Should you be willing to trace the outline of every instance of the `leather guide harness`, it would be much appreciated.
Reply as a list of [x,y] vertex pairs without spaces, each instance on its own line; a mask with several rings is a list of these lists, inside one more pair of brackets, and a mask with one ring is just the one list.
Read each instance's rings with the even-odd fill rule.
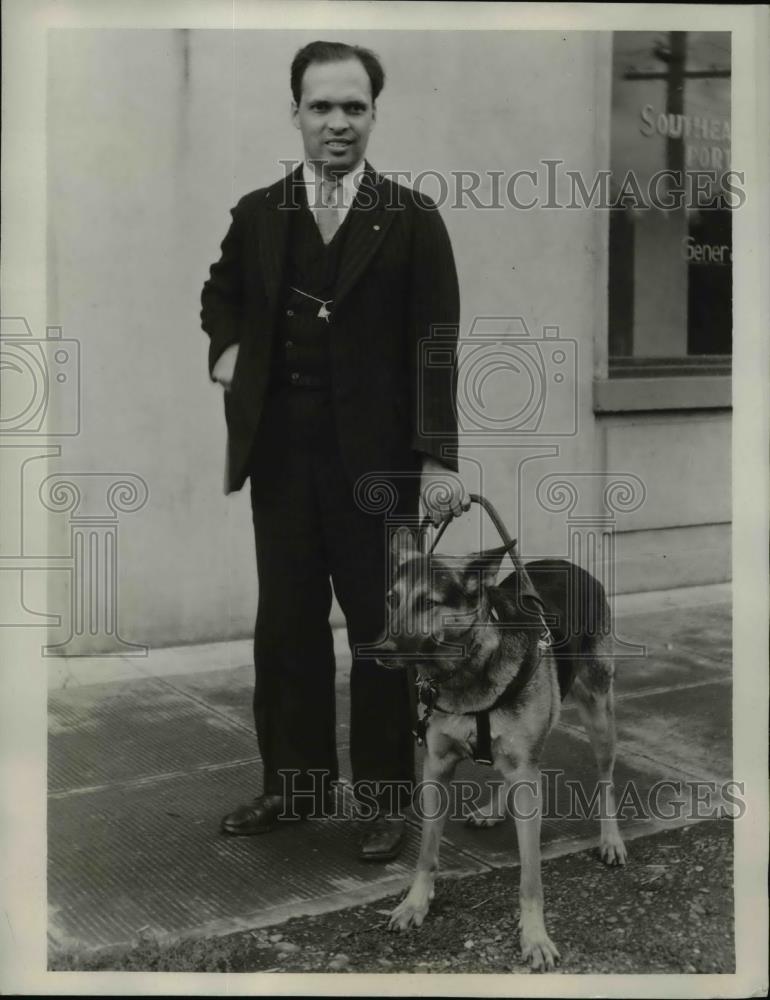
[[[551,647],[553,639],[543,613],[544,606],[542,600],[529,582],[531,587],[526,596],[538,606],[538,613],[542,627],[535,648],[525,660],[511,682],[492,704],[482,710],[464,713],[450,712],[436,704],[441,693],[432,678],[424,677],[417,680],[418,699],[424,710],[413,733],[419,746],[425,746],[428,726],[434,711],[450,714],[474,715],[476,723],[476,747],[473,757],[474,762],[493,765],[491,742],[490,715],[503,701],[510,704],[519,696],[541,663],[545,651]],[[470,499],[483,507],[495,525],[516,566],[511,551],[515,544],[493,505],[484,498],[475,494],[470,494]],[[445,521],[438,530],[427,553],[433,552],[449,522]],[[424,536],[428,521],[427,517],[423,522],[421,530]]]

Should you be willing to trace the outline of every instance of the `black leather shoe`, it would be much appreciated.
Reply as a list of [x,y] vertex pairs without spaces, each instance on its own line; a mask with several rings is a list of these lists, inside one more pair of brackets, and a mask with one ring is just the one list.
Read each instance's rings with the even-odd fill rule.
[[263,795],[258,797],[251,803],[240,806],[230,813],[223,817],[220,826],[221,832],[233,836],[248,836],[266,833],[274,829],[278,822],[278,816],[284,811],[284,800],[282,795]]
[[303,820],[311,816],[324,815],[326,810],[333,812],[335,803],[333,791],[329,791],[321,801],[315,804],[304,795],[299,795],[292,810],[291,805],[286,803],[283,796],[276,794],[263,794],[247,804],[241,805],[222,819],[220,829],[222,833],[237,836],[250,836],[268,832],[274,829],[280,821],[279,817],[285,812],[285,822]]
[[366,824],[366,828],[360,844],[359,859],[364,861],[385,862],[395,860],[403,849],[406,839],[406,821],[402,818],[390,818],[381,815]]

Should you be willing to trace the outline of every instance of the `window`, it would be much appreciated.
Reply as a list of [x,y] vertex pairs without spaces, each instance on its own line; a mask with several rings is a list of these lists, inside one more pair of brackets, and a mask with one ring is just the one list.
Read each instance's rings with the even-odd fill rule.
[[730,166],[730,34],[718,32],[615,32],[613,36],[613,82],[611,132],[611,199],[609,243],[609,380],[729,375],[732,338],[732,210],[740,201],[739,183]]

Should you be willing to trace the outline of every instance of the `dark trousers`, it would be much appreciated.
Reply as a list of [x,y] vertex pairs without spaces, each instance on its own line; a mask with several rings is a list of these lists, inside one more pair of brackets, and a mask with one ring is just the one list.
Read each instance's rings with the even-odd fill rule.
[[[350,683],[350,754],[354,781],[377,782],[377,798],[384,805],[394,788],[387,783],[414,781],[413,720],[409,676],[405,671],[388,670],[356,652],[356,645],[376,642],[384,630],[387,581],[387,544],[385,516],[364,511],[357,505],[339,453],[332,402],[325,390],[288,388],[269,394],[253,453],[251,493],[259,585],[259,599],[254,642],[255,668],[254,717],[264,769],[264,792],[282,794],[288,789],[281,772],[299,771],[292,779],[294,789],[320,788],[318,770],[330,781],[339,778],[335,729],[335,662],[329,618],[333,589],[344,614],[353,658]],[[398,482],[400,513],[416,513],[420,481],[416,474]]]

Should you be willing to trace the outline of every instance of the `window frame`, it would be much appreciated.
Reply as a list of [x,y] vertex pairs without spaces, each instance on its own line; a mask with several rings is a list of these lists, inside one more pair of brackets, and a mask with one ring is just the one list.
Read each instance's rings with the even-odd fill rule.
[[[732,355],[695,355],[661,358],[609,356],[610,329],[609,322],[609,239],[610,217],[608,212],[604,217],[601,240],[605,265],[602,286],[603,300],[600,305],[603,333],[595,342],[593,390],[593,412],[598,415],[606,414],[698,409],[732,409]],[[606,38],[597,44],[597,89],[602,99],[597,104],[605,109],[604,122],[597,121],[597,139],[601,156],[609,169],[611,145],[614,31],[608,31]]]

